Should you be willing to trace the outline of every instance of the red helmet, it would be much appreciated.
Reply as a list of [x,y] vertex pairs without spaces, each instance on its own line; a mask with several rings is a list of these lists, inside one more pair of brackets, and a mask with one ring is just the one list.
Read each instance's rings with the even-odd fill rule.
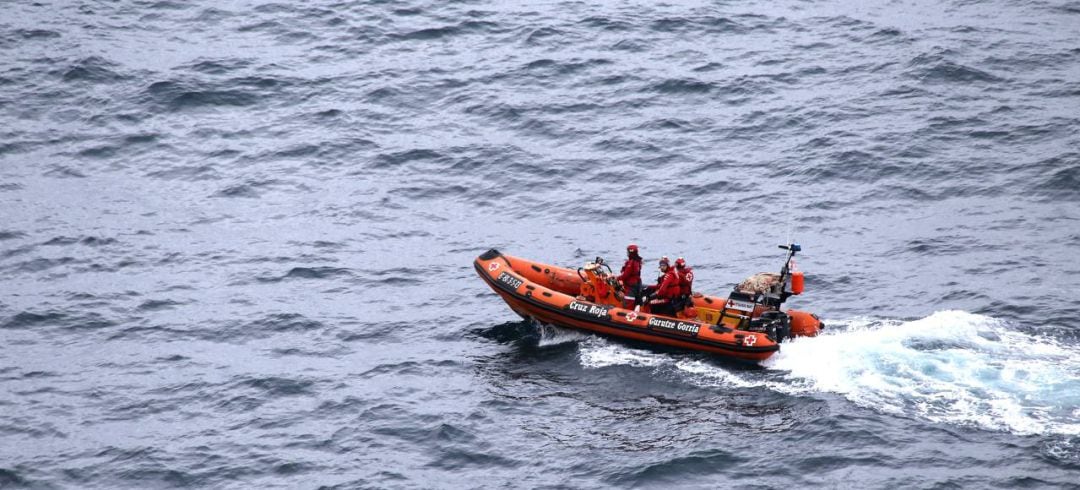
[[670,262],[668,258],[669,257],[664,256],[660,259],[659,263],[659,267],[668,267],[670,266]]
[[638,252],[638,246],[635,244],[629,244],[627,247],[627,252],[630,253],[637,254]]
[[675,266],[680,269],[684,268],[686,266],[686,262],[684,258],[680,257],[675,261]]

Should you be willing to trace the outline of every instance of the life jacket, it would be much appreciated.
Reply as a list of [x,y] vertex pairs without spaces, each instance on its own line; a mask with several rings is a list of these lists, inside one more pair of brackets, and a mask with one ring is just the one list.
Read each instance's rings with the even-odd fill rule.
[[679,279],[680,295],[687,296],[692,295],[692,285],[694,277],[693,270],[691,267],[685,267],[680,271],[678,271]]

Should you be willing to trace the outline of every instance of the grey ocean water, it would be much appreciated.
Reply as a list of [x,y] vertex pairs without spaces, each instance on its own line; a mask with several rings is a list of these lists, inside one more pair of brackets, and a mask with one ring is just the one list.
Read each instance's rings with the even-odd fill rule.
[[[5,1],[0,12],[0,488],[32,488],[605,488],[1077,488],[1080,475],[1080,3],[1074,1],[482,2],[192,2],[187,1]],[[626,243],[637,242],[651,266],[660,255],[685,256],[696,269],[698,290],[722,294],[746,275],[780,266],[778,243],[800,241],[808,291],[790,306],[819,313],[830,327],[823,337],[794,341],[764,365],[750,366],[522,322],[475,275],[470,261],[488,248],[568,267],[601,254],[616,263]]]

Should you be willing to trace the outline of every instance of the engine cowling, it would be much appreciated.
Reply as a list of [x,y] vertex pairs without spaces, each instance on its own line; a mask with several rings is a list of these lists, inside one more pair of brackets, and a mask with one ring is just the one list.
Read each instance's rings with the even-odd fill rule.
[[816,315],[808,312],[796,310],[788,310],[787,313],[790,318],[791,336],[815,336],[826,327]]

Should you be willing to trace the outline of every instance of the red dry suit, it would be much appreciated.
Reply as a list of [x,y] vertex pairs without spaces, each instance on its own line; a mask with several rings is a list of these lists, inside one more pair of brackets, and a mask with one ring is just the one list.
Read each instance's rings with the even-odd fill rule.
[[640,275],[642,266],[642,260],[639,256],[634,258],[628,258],[622,267],[621,272],[617,279],[625,285],[628,289],[633,286],[641,284],[641,279]]
[[678,270],[679,280],[680,295],[685,296],[690,296],[692,293],[692,285],[694,277],[692,268],[688,267],[684,267],[682,270]]
[[674,268],[669,267],[663,276],[658,277],[658,283],[653,287],[656,297],[661,299],[670,300],[679,296],[680,292],[679,277]]

